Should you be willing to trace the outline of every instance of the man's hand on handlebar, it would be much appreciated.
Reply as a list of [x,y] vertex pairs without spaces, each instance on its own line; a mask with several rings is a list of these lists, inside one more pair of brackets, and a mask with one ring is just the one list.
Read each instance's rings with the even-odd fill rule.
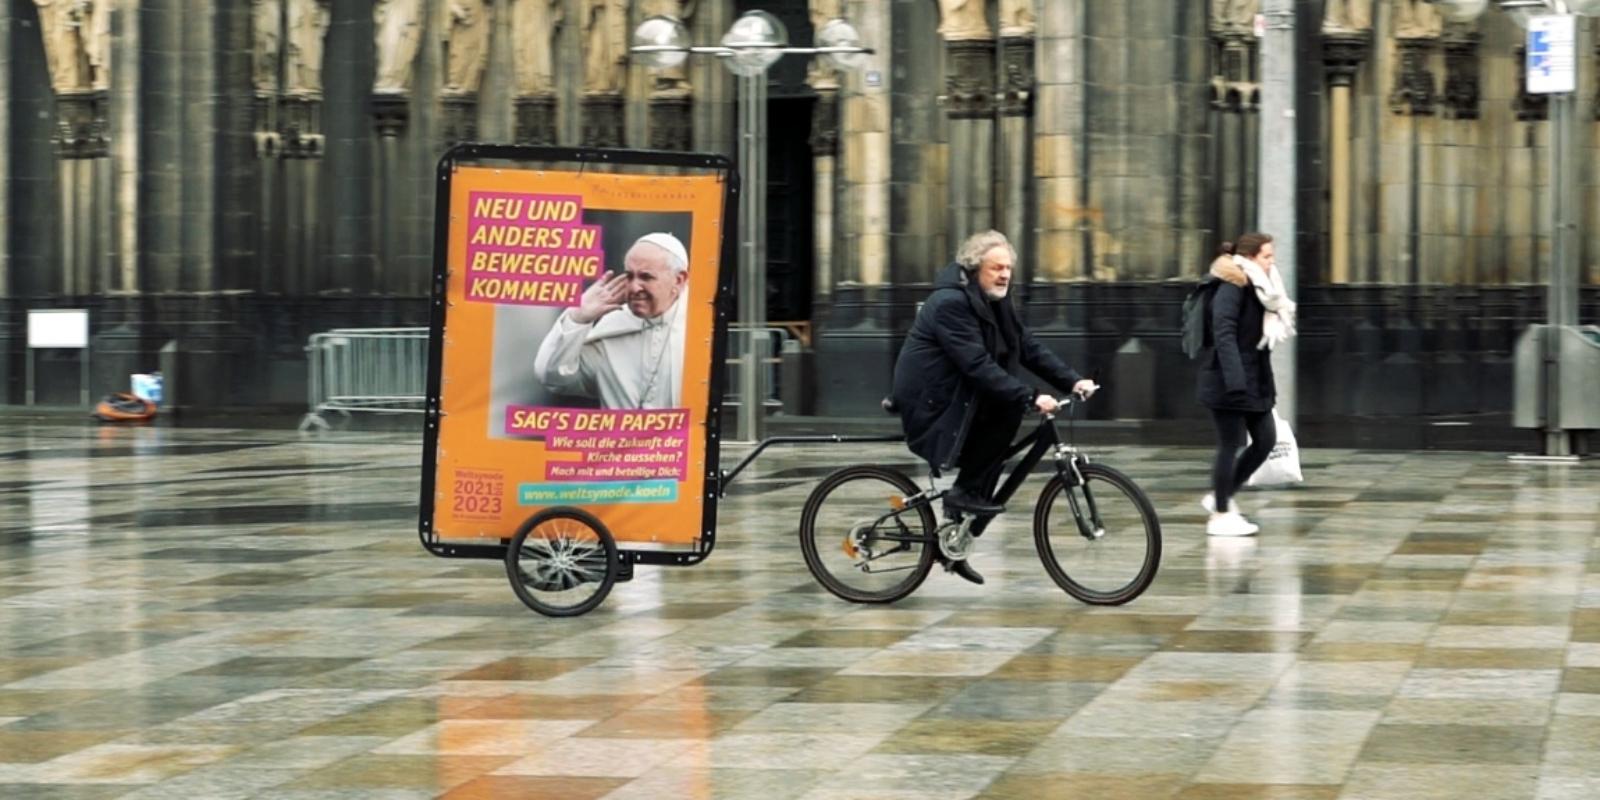
[[1036,397],[1034,403],[1035,408],[1040,414],[1047,415],[1056,413],[1062,406],[1074,399],[1085,400],[1092,396],[1101,386],[1089,379],[1083,379],[1074,385],[1071,397],[1058,399],[1048,394],[1041,394]]

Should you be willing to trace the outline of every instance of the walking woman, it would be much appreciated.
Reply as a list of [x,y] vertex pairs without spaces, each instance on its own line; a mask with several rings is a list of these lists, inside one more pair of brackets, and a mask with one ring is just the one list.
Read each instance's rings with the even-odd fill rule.
[[[1295,304],[1288,296],[1280,273],[1275,269],[1272,236],[1261,233],[1246,233],[1233,244],[1225,243],[1218,258],[1213,262],[1209,273],[1220,280],[1212,296],[1210,312],[1212,351],[1204,360],[1198,387],[1199,402],[1211,410],[1219,438],[1212,471],[1212,490],[1200,503],[1211,515],[1206,526],[1210,536],[1250,536],[1260,529],[1244,518],[1232,496],[1265,461],[1277,442],[1273,411],[1276,392],[1270,357],[1271,349],[1295,334]],[[1248,432],[1250,443],[1241,455]]]

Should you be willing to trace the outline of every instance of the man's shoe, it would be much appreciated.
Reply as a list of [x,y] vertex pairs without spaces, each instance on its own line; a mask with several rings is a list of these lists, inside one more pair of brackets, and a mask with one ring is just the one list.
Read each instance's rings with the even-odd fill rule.
[[974,494],[962,487],[956,486],[944,494],[944,501],[947,509],[953,509],[977,515],[998,515],[1004,511],[1004,507]]
[[984,577],[972,567],[967,559],[952,561],[945,561],[946,568],[950,572],[976,585],[983,585],[985,581]]

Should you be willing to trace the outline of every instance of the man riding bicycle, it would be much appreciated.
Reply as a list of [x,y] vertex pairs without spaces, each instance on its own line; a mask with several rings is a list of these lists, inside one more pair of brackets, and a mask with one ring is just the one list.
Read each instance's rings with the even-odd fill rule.
[[[1058,406],[1054,396],[1036,391],[1016,376],[1018,365],[1024,366],[1059,390],[1087,398],[1098,388],[1041,345],[1022,323],[1008,294],[1016,253],[1004,235],[992,230],[970,236],[960,247],[956,261],[941,271],[931,294],[919,312],[895,366],[891,406],[900,413],[908,447],[938,470],[958,469],[952,489],[945,496],[946,511],[973,514],[972,533],[977,536],[991,518],[1005,510],[990,499],[1004,466],[1004,456],[1026,412],[1053,413]],[[985,579],[963,559],[952,561],[939,554],[948,571],[980,585]]]

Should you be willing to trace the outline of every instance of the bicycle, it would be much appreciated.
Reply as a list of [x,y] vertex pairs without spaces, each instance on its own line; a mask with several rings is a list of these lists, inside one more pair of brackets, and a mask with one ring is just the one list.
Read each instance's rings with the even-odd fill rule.
[[[1153,581],[1160,562],[1161,539],[1159,519],[1146,494],[1126,475],[1106,465],[1094,463],[1070,439],[1063,441],[1055,423],[1058,412],[1043,415],[1036,430],[1011,446],[1004,457],[1008,462],[1026,449],[1026,453],[994,495],[993,502],[1004,506],[1047,454],[1052,457],[1056,472],[1046,483],[1034,508],[1033,542],[1046,571],[1058,586],[1076,599],[1091,605],[1122,605],[1141,595]],[[890,603],[910,595],[926,578],[935,563],[935,547],[949,561],[965,559],[972,551],[974,515],[958,513],[939,523],[933,505],[947,493],[931,482],[925,491],[903,472],[877,465],[853,465],[830,474],[810,494],[803,509],[799,534],[807,567],[822,586],[843,600],[860,603]],[[1056,505],[1061,498],[1073,523],[1062,536],[1051,531]],[[1059,561],[1063,552],[1091,554],[1092,567],[1066,569]],[[843,553],[841,571],[832,570],[824,563],[823,552]],[[1058,400],[1070,420],[1078,398]],[[885,585],[864,587],[852,584],[858,577]]]

